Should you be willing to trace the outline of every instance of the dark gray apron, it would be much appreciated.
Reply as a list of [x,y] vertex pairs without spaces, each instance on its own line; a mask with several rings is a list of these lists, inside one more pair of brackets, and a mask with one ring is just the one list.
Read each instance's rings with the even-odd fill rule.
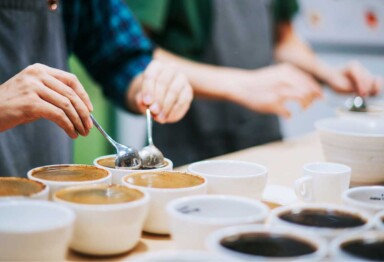
[[[54,11],[50,10],[47,0],[0,0],[0,83],[4,82],[29,65],[36,63],[40,63],[63,70],[67,69],[67,58],[60,4],[58,9]],[[21,125],[9,130],[0,133],[0,176],[26,176],[27,171],[32,168],[43,165],[72,162],[72,140],[55,124],[43,119],[32,123]]]
[[[154,136],[156,145],[162,150],[166,157],[171,158],[176,166],[204,159],[281,139],[281,135],[278,120],[276,116],[255,113],[236,104],[222,101],[208,101],[195,99],[186,117],[178,123],[170,125],[155,125]],[[213,19],[211,39],[204,52],[203,62],[219,65],[248,69],[253,69],[271,65],[273,61],[273,41],[271,0],[213,0]]]

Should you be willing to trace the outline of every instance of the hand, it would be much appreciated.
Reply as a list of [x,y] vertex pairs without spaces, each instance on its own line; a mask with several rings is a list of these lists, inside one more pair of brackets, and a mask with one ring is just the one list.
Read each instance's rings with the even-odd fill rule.
[[76,138],[78,134],[87,135],[92,126],[92,122],[89,116],[93,108],[89,98],[84,89],[76,77],[72,74],[40,64],[35,64],[28,67],[1,85],[0,86],[0,132],[14,127],[20,124],[31,122],[41,118],[45,118],[54,122],[64,129],[67,134],[72,138]]
[[366,69],[362,65],[357,62],[350,62],[346,67],[341,70],[334,70],[328,68],[326,73],[324,74],[323,81],[331,87],[334,91],[341,93],[356,93],[361,96],[373,96],[378,94],[380,90],[383,85],[383,81],[379,76],[374,76]]
[[303,108],[307,108],[314,100],[322,97],[322,91],[320,86],[312,77],[295,67],[288,64],[279,64],[260,69],[254,70],[244,75],[245,81],[241,81],[235,82],[236,85],[230,90],[234,90],[231,95],[234,101],[252,110],[263,113],[276,114],[285,117],[292,115],[284,103],[291,100],[298,102]]
[[130,89],[128,95],[128,101],[132,109],[143,114],[148,106],[153,116],[154,120],[160,123],[171,123],[179,121],[187,112],[193,99],[193,91],[186,77],[178,72],[167,64],[154,60],[148,66],[142,75],[141,84],[134,84]]

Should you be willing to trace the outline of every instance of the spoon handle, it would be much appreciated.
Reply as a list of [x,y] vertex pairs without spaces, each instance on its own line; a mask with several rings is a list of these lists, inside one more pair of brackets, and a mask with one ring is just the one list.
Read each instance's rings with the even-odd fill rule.
[[94,115],[90,114],[91,120],[92,118],[93,123],[103,136],[116,148],[117,148],[117,142],[112,139],[99,124],[93,116]]
[[148,143],[149,145],[153,145],[152,132],[152,116],[149,108],[147,108],[146,111],[146,115],[147,129]]

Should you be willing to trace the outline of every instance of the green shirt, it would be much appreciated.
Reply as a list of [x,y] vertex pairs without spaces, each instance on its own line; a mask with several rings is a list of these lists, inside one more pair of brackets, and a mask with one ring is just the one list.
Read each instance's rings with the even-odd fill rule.
[[[151,38],[160,46],[175,53],[188,58],[197,59],[200,55],[209,37],[212,17],[211,11],[211,1],[205,0],[125,0],[130,8],[142,24],[151,31]],[[289,21],[299,9],[296,0],[273,0],[273,11],[276,22]]]

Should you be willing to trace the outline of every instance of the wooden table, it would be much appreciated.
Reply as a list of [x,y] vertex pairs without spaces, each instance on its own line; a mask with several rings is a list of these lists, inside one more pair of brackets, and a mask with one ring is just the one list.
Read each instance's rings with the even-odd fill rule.
[[[294,180],[301,176],[301,168],[305,163],[317,161],[323,161],[323,157],[320,142],[318,136],[314,133],[302,137],[286,140],[281,142],[277,142],[251,148],[215,158],[216,159],[223,159],[240,160],[254,162],[264,165],[268,168],[268,185],[279,185],[291,187]],[[173,248],[173,243],[168,236],[161,236],[146,234],[143,235],[139,243],[131,252],[117,256],[109,257],[97,257],[85,256],[69,251],[67,258],[68,261],[120,261],[130,259],[136,255],[144,252],[171,249]],[[184,171],[186,166],[176,168],[176,170]]]

